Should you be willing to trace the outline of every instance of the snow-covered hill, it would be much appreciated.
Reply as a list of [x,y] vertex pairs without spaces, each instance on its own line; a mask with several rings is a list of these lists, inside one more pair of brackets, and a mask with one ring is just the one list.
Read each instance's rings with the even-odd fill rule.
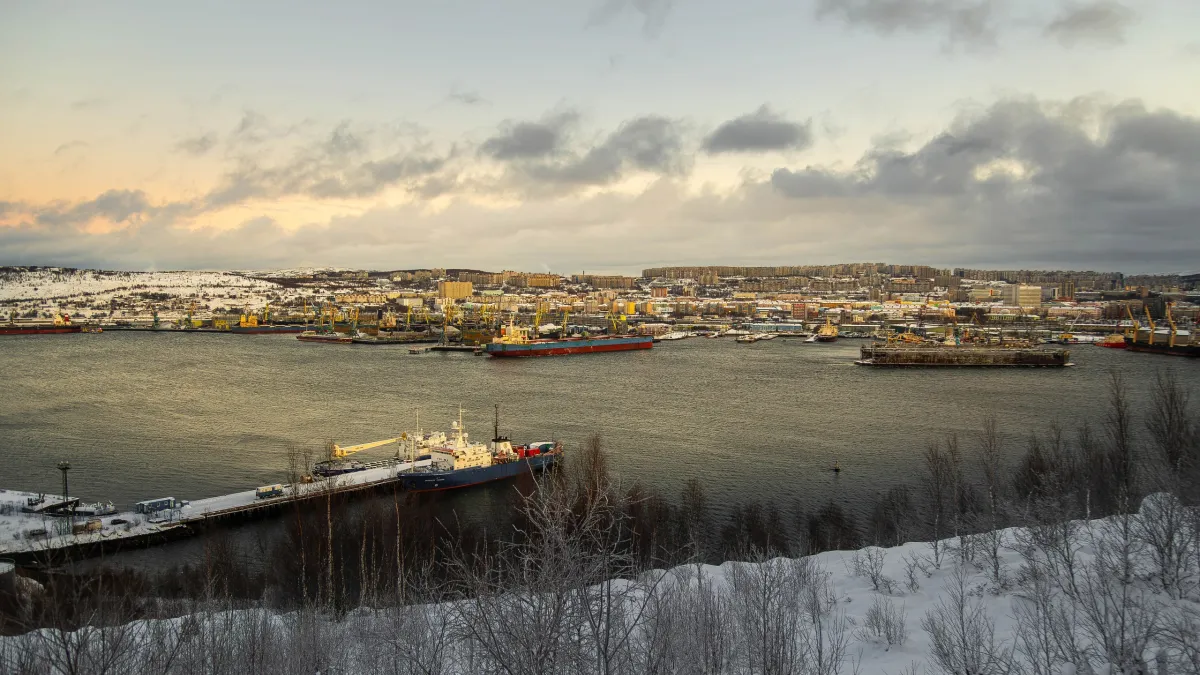
[[55,663],[107,663],[113,672],[524,673],[889,673],[1033,674],[1200,673],[1200,530],[1195,513],[1164,494],[1147,498],[1139,515],[999,531],[928,543],[708,566],[687,566],[589,586],[573,583],[582,569],[565,558],[531,556],[520,578],[529,585],[438,604],[379,603],[344,614],[313,609],[276,615],[264,609],[234,609],[219,600],[192,607],[186,616],[63,633],[49,630],[0,639],[0,671],[53,672]]
[[178,296],[197,295],[209,289],[239,289],[247,291],[266,291],[279,288],[277,284],[238,273],[181,271],[177,272],[118,272],[53,268],[12,269],[0,274],[0,301],[13,300],[47,300],[66,299],[88,295],[110,297],[126,292],[139,291],[155,293],[167,293]]

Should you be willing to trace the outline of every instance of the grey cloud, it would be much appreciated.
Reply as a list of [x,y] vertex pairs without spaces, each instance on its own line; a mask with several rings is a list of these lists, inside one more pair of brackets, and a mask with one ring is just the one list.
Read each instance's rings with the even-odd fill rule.
[[208,132],[202,135],[182,140],[176,144],[175,148],[179,151],[196,156],[200,156],[205,154],[217,145],[218,141],[218,135],[214,132]]
[[593,26],[611,22],[616,16],[631,10],[636,12],[642,16],[643,24],[642,29],[645,36],[649,38],[656,38],[661,34],[669,14],[673,8],[676,0],[605,0],[602,4],[596,6],[588,20],[588,25]]
[[89,144],[83,141],[77,140],[62,144],[54,150],[53,154],[57,156],[70,151],[71,150],[85,148],[89,146]]
[[1045,34],[1056,39],[1065,46],[1073,46],[1080,43],[1090,42],[1102,45],[1115,45],[1123,43],[1125,31],[1136,19],[1136,13],[1121,3],[1110,0],[1096,0],[1088,3],[1070,3],[1064,7],[1062,12],[1045,28]]
[[144,192],[140,190],[108,190],[94,199],[76,204],[68,208],[44,208],[36,211],[37,223],[54,227],[84,224],[96,218],[101,217],[120,223],[134,222],[151,212],[152,208]]
[[449,101],[469,106],[479,105],[487,102],[478,92],[469,90],[461,90],[455,89],[446,97]]
[[769,183],[777,193],[796,200],[843,195],[858,200],[883,198],[905,204],[936,205],[945,211],[949,236],[953,219],[958,221],[960,237],[999,233],[1015,245],[1071,251],[1072,240],[1080,250],[1069,258],[1103,254],[1101,246],[1144,252],[1148,246],[1159,246],[1166,257],[1200,249],[1192,231],[1200,220],[1200,119],[1168,111],[1148,111],[1136,101],[1101,109],[1097,116],[1105,132],[1097,138],[1084,131],[1089,120],[1055,112],[1052,108],[1028,99],[1000,102],[978,117],[965,117],[914,151],[906,152],[888,146],[867,152],[853,171],[838,174],[810,169],[796,173],[783,168],[774,172]]
[[84,111],[101,107],[109,103],[107,98],[98,96],[77,100],[70,104],[71,109],[75,111]]
[[640,171],[663,174],[679,174],[686,171],[688,162],[685,156],[682,134],[678,123],[667,118],[656,116],[643,116],[626,122],[599,144],[580,154],[575,154],[555,162],[525,163],[518,168],[534,180],[571,185],[602,185],[611,183],[623,177],[626,171]]
[[243,112],[243,116],[231,134],[231,139],[246,144],[258,144],[266,141],[269,129],[269,123],[266,117],[257,111],[248,109]]
[[264,165],[252,159],[243,159],[235,169],[227,173],[221,183],[199,202],[202,210],[212,210],[254,199],[306,195],[316,198],[372,197],[390,187],[403,184],[410,189],[417,189],[417,180],[427,178],[443,169],[450,157],[433,155],[425,148],[410,148],[381,157],[373,157],[367,138],[352,129],[349,122],[342,122],[322,140],[300,148],[287,161],[272,165]]
[[998,0],[817,0],[816,15],[819,19],[836,18],[851,26],[861,26],[885,35],[900,32],[916,32],[930,30],[945,31],[949,45],[993,45],[996,41],[1000,9]]
[[773,112],[765,104],[755,112],[738,117],[722,124],[703,141],[703,149],[710,154],[734,152],[755,152],[804,149],[812,145],[813,140],[810,124],[792,122]]
[[480,152],[498,161],[506,161],[545,157],[553,154],[560,150],[567,137],[569,130],[578,120],[578,114],[569,111],[552,114],[537,122],[507,122],[503,124],[500,133],[484,141],[480,147]]

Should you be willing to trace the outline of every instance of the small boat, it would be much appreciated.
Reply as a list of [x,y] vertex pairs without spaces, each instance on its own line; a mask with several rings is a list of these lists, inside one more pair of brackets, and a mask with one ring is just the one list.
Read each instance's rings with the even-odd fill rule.
[[1097,346],[1116,349],[1125,349],[1127,345],[1126,339],[1122,334],[1114,333],[1107,336],[1103,339],[1095,343]]

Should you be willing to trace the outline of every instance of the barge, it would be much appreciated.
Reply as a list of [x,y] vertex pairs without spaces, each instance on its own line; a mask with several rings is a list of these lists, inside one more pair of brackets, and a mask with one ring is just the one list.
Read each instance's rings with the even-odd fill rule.
[[919,345],[874,345],[862,345],[857,365],[884,367],[1062,367],[1070,365],[1068,350],[996,346]]

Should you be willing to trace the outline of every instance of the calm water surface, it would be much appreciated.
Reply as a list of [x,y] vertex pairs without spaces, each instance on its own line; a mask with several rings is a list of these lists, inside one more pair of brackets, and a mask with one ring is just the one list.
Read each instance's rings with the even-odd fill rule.
[[[967,446],[986,415],[995,414],[1015,457],[1025,436],[1056,422],[1068,428],[1102,415],[1109,371],[1123,375],[1140,414],[1157,370],[1175,370],[1185,382],[1196,382],[1200,362],[1079,345],[1071,351],[1075,367],[1053,370],[886,370],[854,366],[861,340],[813,345],[785,338],[743,346],[728,339],[695,339],[663,343],[641,352],[523,360],[497,360],[460,353],[411,355],[405,347],[307,344],[292,337],[112,332],[99,335],[7,337],[0,342],[0,487],[58,492],[57,461],[71,460],[71,493],[128,506],[141,499],[164,496],[197,499],[285,480],[288,447],[307,447],[318,455],[327,439],[354,445],[412,430],[418,410],[422,427],[447,429],[461,404],[468,429],[478,441],[491,437],[493,403],[501,404],[501,431],[519,441],[561,439],[570,450],[595,432],[602,435],[619,476],[674,494],[688,478],[701,478],[715,503],[770,498],[816,504],[832,498],[854,503],[894,484],[919,480],[920,453],[926,442],[957,430]],[[388,455],[383,448],[362,453],[364,459]],[[835,459],[844,468],[839,476],[827,470]]]

